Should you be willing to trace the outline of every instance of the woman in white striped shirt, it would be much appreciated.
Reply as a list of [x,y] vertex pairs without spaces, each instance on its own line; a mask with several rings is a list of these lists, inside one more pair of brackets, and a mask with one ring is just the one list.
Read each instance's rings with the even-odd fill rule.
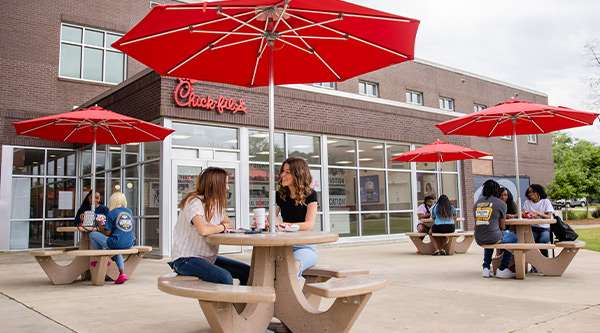
[[233,284],[233,278],[239,279],[241,285],[246,285],[249,275],[250,265],[217,255],[220,246],[207,243],[206,236],[223,232],[227,229],[232,229],[233,225],[226,212],[227,204],[226,191],[229,190],[227,173],[223,168],[209,167],[202,171],[196,179],[194,190],[186,194],[179,204],[180,210],[173,235],[172,260],[168,263],[178,275],[195,276],[207,282],[226,284]]

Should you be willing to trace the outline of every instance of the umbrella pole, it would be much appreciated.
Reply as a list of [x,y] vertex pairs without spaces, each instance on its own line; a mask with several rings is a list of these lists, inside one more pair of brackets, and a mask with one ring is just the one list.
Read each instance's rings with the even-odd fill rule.
[[517,141],[516,126],[516,118],[512,118],[513,126],[513,137],[515,156],[515,157],[516,178],[518,209],[518,218],[521,219],[522,217],[522,205],[520,193],[521,193],[520,188],[519,172],[518,155]]
[[275,173],[274,168],[274,89],[273,56],[274,41],[268,41],[269,83],[269,160],[269,203],[268,207],[269,215],[269,228],[271,233],[274,233],[276,229],[275,226],[276,221],[275,210],[275,196],[276,194],[274,184]]
[[95,178],[96,156],[96,143],[97,125],[95,124],[93,125],[94,129],[94,136],[92,148],[91,169],[91,188],[92,194],[91,199],[92,197],[91,210],[95,212],[95,192],[96,194],[95,187]]

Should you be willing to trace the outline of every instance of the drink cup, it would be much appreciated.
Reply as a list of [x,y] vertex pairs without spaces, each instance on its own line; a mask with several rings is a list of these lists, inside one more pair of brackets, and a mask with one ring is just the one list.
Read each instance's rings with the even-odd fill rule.
[[261,230],[265,229],[265,208],[256,208],[253,210],[256,224],[257,229],[261,229]]

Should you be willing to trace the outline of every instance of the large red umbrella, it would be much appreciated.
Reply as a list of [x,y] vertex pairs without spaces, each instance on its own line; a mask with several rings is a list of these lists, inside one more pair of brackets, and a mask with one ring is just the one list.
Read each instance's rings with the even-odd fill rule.
[[519,210],[519,219],[521,215],[521,204],[518,162],[517,135],[530,134],[542,134],[554,131],[593,124],[594,120],[599,117],[600,113],[589,112],[576,110],[565,107],[556,107],[512,99],[487,109],[472,113],[435,125],[445,134],[478,136],[491,137],[512,135],[514,143],[517,191]]
[[54,115],[13,123],[17,134],[30,136],[62,142],[92,143],[92,166],[91,170],[92,180],[92,192],[95,192],[95,173],[96,143],[117,145],[136,142],[158,141],[163,139],[174,131],[174,130],[140,120],[107,110],[96,106],[80,110]]
[[[369,72],[414,58],[414,44],[419,21],[375,10],[338,0],[238,0],[176,5],[155,6],[147,16],[112,46],[133,57],[163,75],[180,77],[252,87],[269,85],[269,174],[274,175],[274,84],[282,84],[342,81]],[[274,220],[274,177],[269,177],[269,200],[271,220]]]
[[422,147],[400,154],[389,160],[392,161],[415,162],[444,162],[471,159],[475,159],[487,156],[491,156],[492,154],[465,147],[455,145],[438,140]]

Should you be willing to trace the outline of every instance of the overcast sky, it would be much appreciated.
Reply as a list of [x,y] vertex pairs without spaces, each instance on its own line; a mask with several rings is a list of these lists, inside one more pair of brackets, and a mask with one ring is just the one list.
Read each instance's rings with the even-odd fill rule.
[[[421,0],[345,0],[354,3],[395,14],[420,20],[415,50],[416,57],[546,93],[549,98],[549,104],[583,110],[589,110],[585,103],[589,92],[583,78],[593,76],[594,70],[589,67],[584,48],[585,43],[600,38],[600,1],[586,0]],[[594,126],[589,126],[567,131],[574,136],[600,143],[600,126],[597,120]]]

